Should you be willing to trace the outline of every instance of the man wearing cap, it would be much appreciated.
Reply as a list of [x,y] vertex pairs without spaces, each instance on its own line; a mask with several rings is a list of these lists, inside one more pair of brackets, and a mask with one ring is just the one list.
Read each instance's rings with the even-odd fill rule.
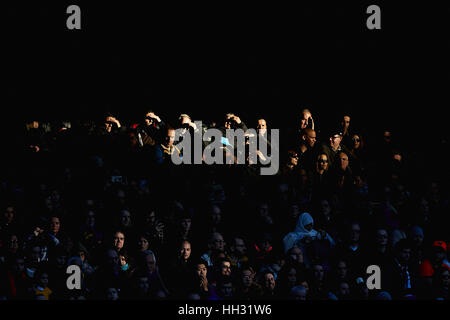
[[435,269],[442,267],[450,268],[449,260],[448,262],[447,257],[447,244],[443,241],[435,241],[433,244],[433,249],[431,259],[427,259],[422,262],[420,268],[420,273],[422,277],[429,277],[433,276]]
[[343,145],[341,145],[342,138],[342,134],[339,130],[335,130],[330,132],[329,137],[329,141],[326,142],[322,144],[321,153],[325,153],[327,155],[328,159],[329,168],[333,167],[333,163],[335,163],[335,161],[338,155],[341,151],[346,153],[347,155],[349,154],[349,150]]
[[423,281],[424,289],[427,290],[431,290],[434,272],[440,268],[450,269],[450,265],[447,259],[447,244],[443,241],[435,241],[433,244],[433,249],[431,254],[430,259],[426,259],[421,263],[420,268],[420,275]]

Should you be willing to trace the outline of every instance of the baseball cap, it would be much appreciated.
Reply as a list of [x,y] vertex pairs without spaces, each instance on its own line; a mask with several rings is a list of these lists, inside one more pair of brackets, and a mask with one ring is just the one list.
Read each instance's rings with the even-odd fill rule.
[[441,247],[446,253],[447,249],[447,244],[443,241],[436,241],[433,243],[433,247]]

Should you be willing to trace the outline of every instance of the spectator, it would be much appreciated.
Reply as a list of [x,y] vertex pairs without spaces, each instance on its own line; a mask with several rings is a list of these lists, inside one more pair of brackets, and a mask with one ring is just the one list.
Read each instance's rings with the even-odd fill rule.
[[343,151],[345,154],[349,154],[349,152],[345,146],[341,145],[342,138],[342,134],[339,130],[335,130],[330,132],[328,136],[329,138],[327,143],[323,143],[321,149],[320,153],[325,153],[327,156],[328,162],[328,166],[332,169],[335,165],[335,161],[337,158],[340,151]]

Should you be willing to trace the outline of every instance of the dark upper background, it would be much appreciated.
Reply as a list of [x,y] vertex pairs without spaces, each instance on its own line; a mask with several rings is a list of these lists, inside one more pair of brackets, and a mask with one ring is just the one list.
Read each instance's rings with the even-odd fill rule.
[[273,127],[281,126],[280,122],[298,120],[299,107],[309,107],[319,121],[333,120],[345,110],[354,115],[354,121],[376,127],[395,124],[397,131],[406,136],[413,130],[415,136],[423,126],[433,125],[441,134],[445,132],[446,119],[443,115],[448,106],[449,71],[449,5],[379,4],[382,11],[382,30],[371,31],[366,28],[367,6],[378,2],[358,3],[349,2],[341,4],[302,5],[293,7],[256,4],[243,7],[236,5],[172,5],[165,7],[137,4],[80,4],[82,15],[82,30],[66,30],[66,6],[75,3],[2,5],[2,21],[5,37],[2,41],[4,90],[1,109],[8,114],[9,124],[36,117],[43,120],[60,119],[80,119],[98,117],[106,110],[114,110],[120,119],[137,119],[149,107],[170,116],[185,112],[191,113],[195,119],[220,116],[233,110],[251,125],[255,111],[271,117]]

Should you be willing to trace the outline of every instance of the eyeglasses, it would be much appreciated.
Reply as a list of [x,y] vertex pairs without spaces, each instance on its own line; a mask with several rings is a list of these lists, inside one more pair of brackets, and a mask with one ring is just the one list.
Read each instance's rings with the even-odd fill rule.
[[359,142],[361,140],[358,138],[353,138],[352,140],[356,142]]
[[298,158],[298,155],[296,154],[292,155],[289,156],[292,158]]
[[321,159],[317,161],[320,163],[327,163],[328,161],[329,160]]

